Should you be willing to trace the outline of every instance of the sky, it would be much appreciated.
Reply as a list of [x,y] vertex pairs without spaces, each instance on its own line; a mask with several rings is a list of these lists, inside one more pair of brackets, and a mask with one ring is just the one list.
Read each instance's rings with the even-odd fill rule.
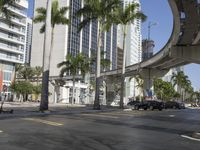
[[[141,2],[142,9],[143,13],[147,16],[147,20],[142,24],[142,36],[143,38],[147,38],[148,34],[148,24],[149,22],[156,23],[156,25],[151,26],[151,39],[154,40],[155,44],[154,53],[158,52],[167,42],[172,32],[173,18],[171,10],[168,3],[168,0],[140,0]],[[200,88],[200,77],[199,79],[200,71],[200,65],[196,64],[190,64],[185,66],[184,67],[184,71],[187,76],[188,74],[189,79],[190,79],[195,90],[199,90]],[[32,17],[33,13],[33,0],[29,0],[29,4],[28,15],[30,17]]]

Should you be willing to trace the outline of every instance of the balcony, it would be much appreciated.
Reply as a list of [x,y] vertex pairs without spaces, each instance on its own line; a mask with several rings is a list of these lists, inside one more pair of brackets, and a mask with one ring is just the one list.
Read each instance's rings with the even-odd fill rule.
[[23,30],[19,28],[17,28],[13,26],[8,26],[7,24],[0,22],[0,29],[4,30],[5,31],[11,32],[12,33],[20,35],[25,36],[25,30]]
[[11,42],[17,44],[25,45],[25,40],[20,38],[21,37],[11,36],[2,32],[0,34],[0,39],[2,39],[2,40]]
[[15,17],[11,17],[11,21],[16,24],[18,25],[25,26],[26,26],[26,19],[20,19]]
[[7,61],[7,62],[20,63],[24,63],[23,59],[20,58],[20,57],[5,55],[7,54],[2,54],[0,51],[0,60]]
[[20,50],[20,48],[12,46],[10,46],[6,44],[0,43],[0,50],[2,50],[8,52],[9,52],[17,54],[24,54],[24,50]]
[[20,7],[26,8],[27,10],[28,6],[28,1],[26,0],[15,0],[16,5]]
[[27,15],[26,12],[27,11],[21,10],[13,6],[9,6],[8,9],[14,13],[16,14],[14,15],[17,15],[21,17],[25,17],[25,19]]

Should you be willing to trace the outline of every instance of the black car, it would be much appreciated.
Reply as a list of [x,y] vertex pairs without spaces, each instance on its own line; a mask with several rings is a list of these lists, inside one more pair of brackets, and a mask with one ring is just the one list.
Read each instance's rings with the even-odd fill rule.
[[170,109],[168,108],[177,109],[181,109],[182,107],[180,103],[173,101],[169,101],[165,103],[165,109]]
[[150,100],[148,101],[144,101],[140,103],[136,104],[135,105],[135,109],[139,110],[140,109],[144,109],[145,110],[149,109],[152,110],[157,109],[161,111],[164,107],[163,103],[161,102],[159,102],[154,100]]
[[138,101],[131,101],[127,103],[128,108],[131,108],[132,110],[135,109],[135,105],[141,102]]

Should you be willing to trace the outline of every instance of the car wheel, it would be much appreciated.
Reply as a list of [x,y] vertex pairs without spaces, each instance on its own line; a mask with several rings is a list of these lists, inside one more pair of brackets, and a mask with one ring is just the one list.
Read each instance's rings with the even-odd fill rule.
[[136,109],[135,106],[132,106],[132,110],[135,110]]
[[137,106],[135,106],[135,110],[139,110],[139,107]]
[[162,108],[159,108],[159,111],[162,111]]
[[150,110],[154,111],[152,110],[154,110],[153,106],[150,106]]
[[144,109],[145,110],[147,110],[146,106]]

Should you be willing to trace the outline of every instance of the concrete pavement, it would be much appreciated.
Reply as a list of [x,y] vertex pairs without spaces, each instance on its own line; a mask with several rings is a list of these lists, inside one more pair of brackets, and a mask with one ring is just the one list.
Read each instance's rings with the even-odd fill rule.
[[[59,114],[72,114],[83,113],[87,113],[102,112],[115,111],[120,110],[116,107],[111,107],[101,106],[101,110],[93,110],[93,106],[91,105],[90,105],[66,104],[61,103],[55,104],[49,104],[49,111],[44,112],[40,112],[39,109],[39,107],[40,103],[34,102],[5,102],[3,106],[3,110],[6,111],[6,113],[2,113],[0,114],[0,118],[17,117],[36,116],[44,115]],[[11,111],[9,110],[13,110],[13,114],[11,114],[7,111]]]

